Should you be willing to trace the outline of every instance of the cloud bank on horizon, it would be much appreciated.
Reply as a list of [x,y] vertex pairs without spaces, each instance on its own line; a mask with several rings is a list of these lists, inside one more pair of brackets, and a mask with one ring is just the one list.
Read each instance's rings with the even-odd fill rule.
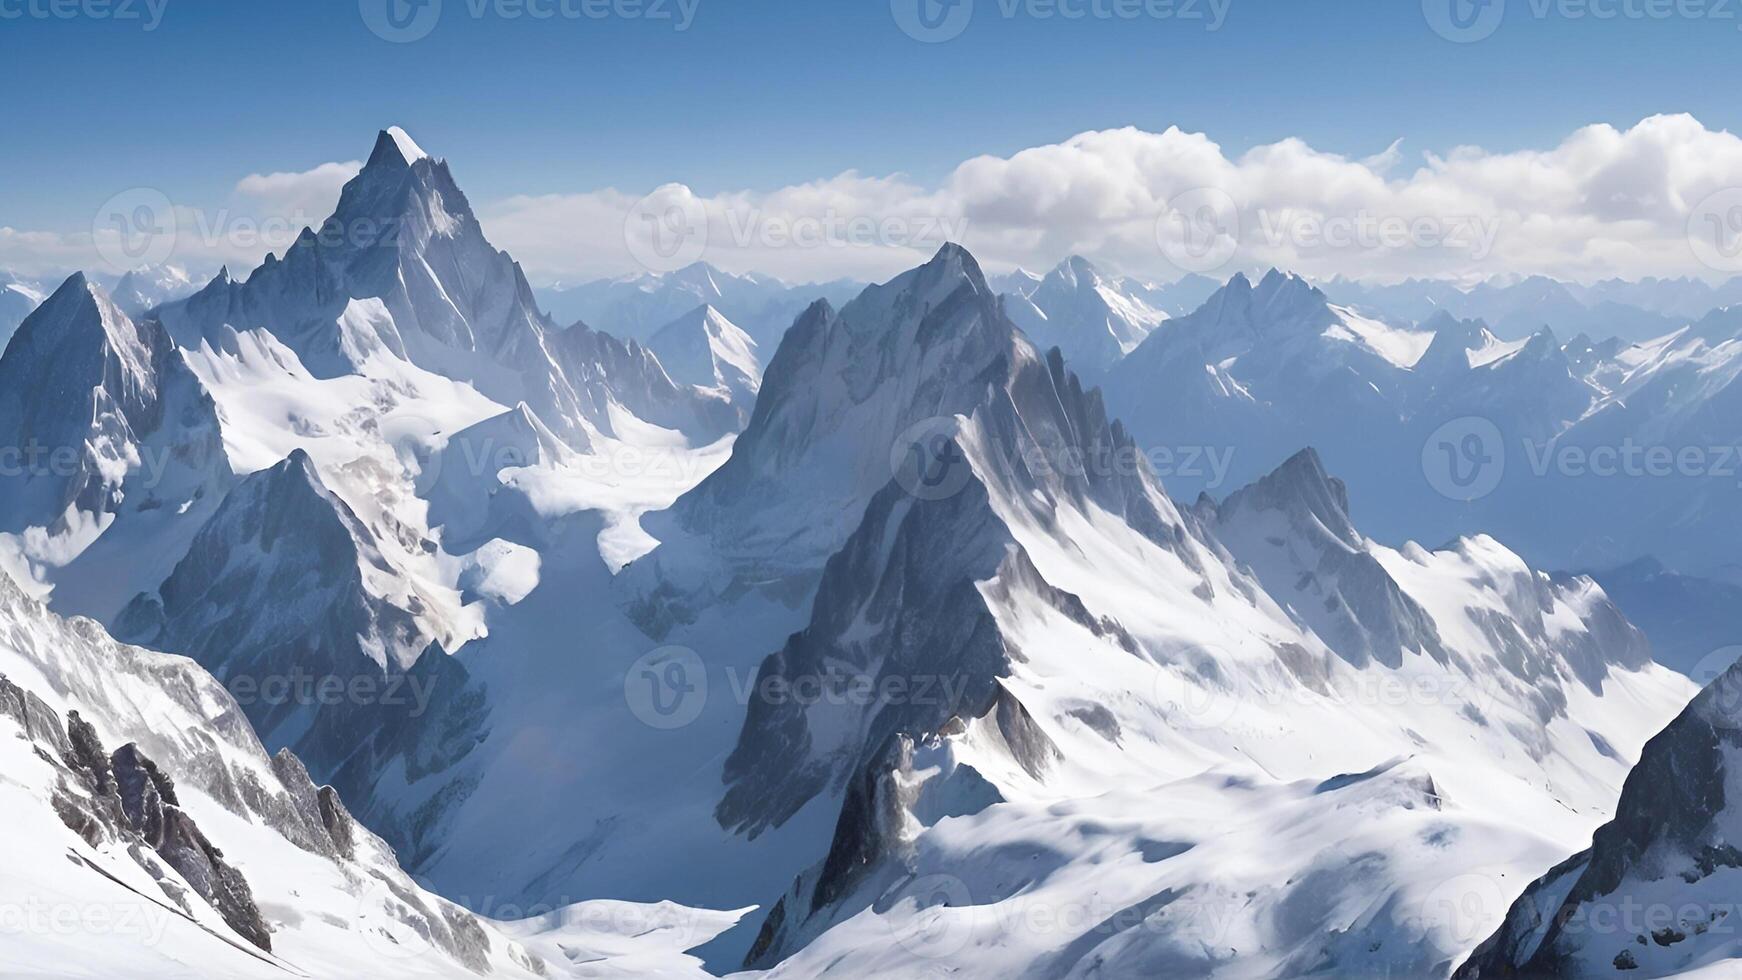
[[[1723,278],[1742,272],[1742,138],[1684,115],[1654,115],[1624,130],[1603,123],[1578,129],[1552,148],[1494,152],[1467,145],[1443,155],[1427,153],[1409,170],[1401,145],[1362,159],[1325,152],[1292,137],[1232,156],[1206,134],[1126,128],[1082,133],[1059,143],[967,160],[932,187],[900,174],[878,177],[852,172],[771,190],[697,195],[684,184],[668,183],[649,194],[613,189],[475,202],[486,232],[541,284],[672,269],[699,259],[736,272],[758,271],[796,282],[887,277],[920,261],[946,239],[963,243],[990,267],[1044,267],[1077,253],[1124,272],[1161,278],[1277,265],[1317,278],[1477,278],[1536,272],[1569,280],[1689,276]],[[217,210],[172,204],[173,259],[188,266],[251,268],[268,250],[282,252],[305,223],[318,226],[360,164],[351,160],[301,172],[248,175]],[[28,272],[104,266],[131,216],[100,215],[89,231],[65,233],[0,228],[0,267]]]

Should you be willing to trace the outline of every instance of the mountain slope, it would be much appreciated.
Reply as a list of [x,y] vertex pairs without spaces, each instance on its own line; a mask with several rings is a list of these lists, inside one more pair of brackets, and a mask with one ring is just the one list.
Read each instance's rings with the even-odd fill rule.
[[445,162],[425,155],[398,130],[381,132],[366,167],[345,186],[335,212],[318,231],[306,230],[281,258],[271,257],[243,283],[221,276],[194,296],[158,311],[167,327],[184,349],[237,353],[239,332],[268,331],[316,378],[378,373],[381,359],[397,360],[469,385],[502,406],[524,401],[570,443],[582,449],[597,435],[616,435],[616,405],[632,405],[631,414],[660,413],[659,422],[707,442],[723,434],[725,415],[702,393],[673,385],[639,347],[558,331],[539,311],[517,263],[490,245]]
[[[463,753],[475,732],[477,706],[468,702],[466,674],[441,648],[453,644],[453,626],[438,619],[445,602],[423,594],[417,577],[391,563],[373,532],[324,484],[308,454],[298,451],[277,466],[242,479],[195,538],[186,555],[156,591],[136,598],[116,621],[115,632],[124,639],[192,657],[243,699],[246,717],[269,749],[291,748],[319,774],[355,798],[360,790],[346,780],[347,765],[368,773],[396,744],[391,744],[427,711],[450,723],[452,751]],[[444,714],[456,702],[467,706]]]
[[758,345],[752,338],[711,306],[703,306],[675,320],[658,331],[647,344],[671,376],[682,383],[723,392],[747,422],[762,376]]
[[[549,468],[555,444],[510,414],[488,430],[528,453],[495,492],[522,495],[489,526],[539,552],[532,589],[491,614],[489,634],[454,655],[489,698],[488,737],[445,765],[382,768],[357,813],[391,837],[420,877],[451,894],[510,895],[517,901],[616,896],[719,908],[763,907],[702,951],[714,970],[759,966],[799,977],[835,968],[910,974],[927,964],[935,880],[976,925],[971,945],[935,955],[964,975],[1068,975],[1095,967],[1290,976],[1307,969],[1444,970],[1477,939],[1431,904],[1444,867],[1489,861],[1521,880],[1540,873],[1606,817],[1632,751],[1691,693],[1687,681],[1649,663],[1649,649],[1591,581],[1544,577],[1490,538],[1465,539],[1440,552],[1382,547],[1356,530],[1345,495],[1310,454],[1225,506],[1175,507],[1101,403],[1056,357],[1042,357],[1001,310],[972,257],[957,247],[837,310],[818,303],[790,330],[770,363],[755,414],[726,464],[645,527],[658,543],[623,570],[600,558],[600,513],[528,517],[528,477]],[[1105,911],[1059,933],[1020,928],[1034,904]],[[1231,881],[1226,867],[1240,853],[1275,855],[1265,867]],[[1129,907],[1145,927],[1101,933],[1093,925]],[[1177,911],[1151,920],[1165,892],[1184,896]]]
[[231,976],[276,976],[309,970],[320,975],[531,976],[545,972],[536,958],[488,924],[419,888],[397,868],[391,850],[353,820],[330,790],[314,786],[296,758],[286,752],[270,759],[252,735],[235,701],[212,679],[188,660],[116,645],[93,622],[59,620],[0,574],[0,675],[0,728],[8,728],[5,794],[8,815],[6,897],[24,907],[58,902],[111,910],[111,928],[84,929],[75,943],[62,931],[31,932],[5,944],[0,960],[28,970],[56,961],[103,965],[131,976],[184,975],[190,960]]
[[47,292],[40,283],[18,278],[6,273],[0,273],[0,351],[3,351],[20,324],[47,297]]
[[185,541],[228,486],[231,476],[213,401],[157,322],[135,323],[82,275],[73,275],[26,320],[0,360],[0,444],[16,447],[21,457],[0,475],[7,492],[0,506],[0,565],[41,590],[59,583],[59,599],[73,608],[109,615],[125,600],[119,593],[141,588],[163,556],[116,563],[114,556],[153,538]]
[[[901,973],[937,955],[968,975],[1053,974],[1042,951],[1069,944],[1072,964],[1203,971],[1224,954],[1168,960],[1161,951],[1198,945],[1196,917],[1153,920],[1146,898],[1172,892],[1209,902],[1218,876],[1211,856],[1170,864],[1184,815],[1154,816],[1167,792],[1141,796],[1155,825],[1088,849],[1046,827],[1064,799],[1091,824],[1129,823],[1136,802],[1102,797],[1116,786],[1164,786],[1215,765],[1254,788],[1266,829],[1284,812],[1342,805],[1331,789],[1365,783],[1375,823],[1356,831],[1325,810],[1311,818],[1327,837],[1306,851],[1383,839],[1381,865],[1327,863],[1236,913],[1240,955],[1229,966],[1263,976],[1356,961],[1387,969],[1445,969],[1468,941],[1450,921],[1413,912],[1431,896],[1442,857],[1418,840],[1469,840],[1467,855],[1535,869],[1597,820],[1650,722],[1609,716],[1610,697],[1640,707],[1643,719],[1666,717],[1688,687],[1649,661],[1649,647],[1589,580],[1547,580],[1490,539],[1471,539],[1446,552],[1383,549],[1352,530],[1343,494],[1309,454],[1216,513],[1175,511],[1145,472],[1046,467],[1046,460],[1120,458],[1126,440],[1056,360],[1045,365],[1005,319],[982,307],[972,259],[947,249],[931,264],[836,314],[821,306],[795,327],[770,367],[763,405],[741,441],[759,467],[733,474],[731,463],[680,505],[762,501],[808,479],[834,434],[830,349],[906,337],[924,352],[907,370],[932,380],[960,371],[975,382],[955,387],[955,414],[922,443],[911,476],[899,465],[822,573],[806,626],[761,664],[716,816],[750,843],[826,813],[836,814],[827,854],[800,875],[761,922],[745,964],[804,976],[827,961]],[[1140,936],[1034,933],[1017,928],[1030,904],[1121,910],[1119,899],[1091,897],[1084,864],[1103,846],[1130,847],[1134,871],[1118,887],[1145,926]],[[1306,903],[1324,880],[1347,881],[1346,899],[1312,927],[1279,931],[1271,917]],[[886,392],[928,388],[871,373],[841,427],[900,424],[873,404]],[[928,910],[940,898],[982,927],[943,953],[912,947],[958,915]],[[782,505],[768,508],[769,541],[791,542],[814,526]],[[1362,911],[1376,888],[1393,904],[1377,921]],[[897,935],[897,946],[865,942],[866,930]],[[1420,825],[1398,836],[1372,829],[1399,821]],[[894,349],[874,363],[902,364]],[[855,461],[869,473],[873,447]]]
[[1734,970],[1740,949],[1734,934],[1735,892],[1742,859],[1736,848],[1738,811],[1733,802],[1736,753],[1742,749],[1737,693],[1742,692],[1742,668],[1732,667],[1699,694],[1679,717],[1648,743],[1623,789],[1614,819],[1597,830],[1588,850],[1573,856],[1536,881],[1512,906],[1502,927],[1456,973],[1460,980],[1495,977],[1661,977],[1712,969],[1714,977]]
[[[768,915],[745,963],[785,977],[835,968],[903,973],[940,960],[965,976],[1194,975],[1295,976],[1310,972],[1442,973],[1474,938],[1438,904],[1448,868],[1481,862],[1524,875],[1553,861],[1552,841],[1575,838],[1604,814],[1606,802],[1644,728],[1608,715],[1611,697],[1662,718],[1687,688],[1649,663],[1649,648],[1588,581],[1547,582],[1491,541],[1469,541],[1450,553],[1388,552],[1351,533],[1334,485],[1306,457],[1232,502],[1223,527],[1196,546],[1212,570],[1202,578],[1155,552],[1142,599],[1121,603],[1105,571],[1144,555],[1112,525],[1058,516],[1082,555],[1060,548],[1022,514],[1022,492],[1005,498],[978,475],[945,500],[914,500],[894,486],[870,505],[864,526],[826,572],[809,627],[765,663],[753,691],[865,691],[865,698],[753,699],[719,816],[753,835],[815,792],[840,802],[830,853],[802,874]],[[1236,527],[1262,528],[1284,553],[1309,554],[1327,537],[1364,561],[1278,574],[1333,584],[1349,618],[1331,621],[1273,588],[1288,617],[1248,579],[1219,570],[1218,543]],[[961,464],[985,473],[968,436]],[[1263,855],[1251,879],[1230,869]]]
[[1075,256],[1066,259],[1027,293],[1009,298],[1011,316],[1041,350],[1059,347],[1073,369],[1096,377],[1130,352],[1167,319],[1167,314],[1148,305],[1135,289],[1121,279],[1105,276],[1085,259]]
[[667,274],[645,274],[600,280],[569,288],[551,288],[537,291],[539,302],[561,323],[584,322],[626,338],[648,341],[663,327],[700,306],[712,306],[734,323],[741,325],[760,345],[772,350],[795,317],[818,298],[840,304],[858,293],[864,284],[844,281],[793,286],[767,276],[730,274],[701,261]]
[[124,273],[113,282],[108,291],[122,311],[132,317],[140,317],[164,303],[192,295],[203,283],[181,268],[173,266],[144,266]]

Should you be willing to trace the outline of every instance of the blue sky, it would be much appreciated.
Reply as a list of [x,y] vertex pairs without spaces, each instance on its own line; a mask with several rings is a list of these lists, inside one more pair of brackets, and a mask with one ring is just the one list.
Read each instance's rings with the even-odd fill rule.
[[[152,185],[179,200],[221,200],[243,175],[365,157],[376,129],[395,122],[451,162],[474,200],[616,187],[641,193],[665,181],[683,181],[700,193],[774,187],[855,170],[936,181],[965,159],[1059,141],[1081,131],[1129,125],[1156,132],[1172,125],[1209,135],[1231,153],[1294,136],[1323,151],[1366,157],[1402,137],[1408,158],[1470,142],[1497,151],[1552,146],[1578,126],[1601,121],[1625,127],[1654,112],[1690,112],[1712,129],[1738,128],[1733,82],[1742,56],[1742,4],[1703,18],[1533,14],[1546,0],[1513,0],[1492,38],[1460,45],[1436,35],[1416,0],[1230,0],[1224,25],[1211,33],[1201,20],[1046,17],[1046,0],[1024,0],[1016,16],[1004,17],[998,0],[979,0],[968,28],[948,43],[920,44],[900,31],[888,0],[701,0],[687,32],[667,20],[504,17],[496,0],[476,19],[469,7],[487,0],[447,0],[433,32],[413,43],[388,43],[369,31],[357,0],[168,0],[155,31],[134,20],[32,16],[51,0],[0,0],[0,32],[0,84],[8,94],[0,156],[0,227],[67,230],[88,224],[91,210],[120,188]],[[1659,0],[1593,0],[1599,8],[1637,9]]]

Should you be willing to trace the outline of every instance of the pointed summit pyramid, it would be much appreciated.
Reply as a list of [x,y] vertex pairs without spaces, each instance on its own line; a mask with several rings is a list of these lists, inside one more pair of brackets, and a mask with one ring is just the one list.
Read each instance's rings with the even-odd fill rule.
[[[716,537],[726,552],[815,568],[845,540],[869,499],[891,479],[890,454],[906,430],[929,421],[942,421],[982,403],[996,377],[1008,374],[1017,351],[1015,326],[1006,318],[971,254],[954,244],[943,246],[929,262],[882,285],[870,287],[839,311],[820,301],[798,318],[768,365],[754,414],[728,462],[677,504],[674,512],[689,529]],[[801,471],[808,482],[801,494],[789,480]],[[1023,343],[1030,361],[1037,356]]]
[[416,162],[430,158],[428,154],[415,142],[405,130],[397,126],[392,126],[378,134],[377,140],[368,162],[368,166],[387,166],[397,163],[408,167]]
[[674,506],[671,514],[688,532],[705,536],[736,575],[771,579],[812,575],[846,542],[873,497],[893,482],[907,481],[918,496],[944,495],[954,479],[915,459],[949,438],[994,456],[985,463],[1004,492],[1101,507],[1168,548],[1178,544],[1181,518],[1140,466],[1075,466],[1071,460],[1124,458],[1137,453],[1124,429],[1109,419],[1098,391],[1086,391],[1062,360],[1039,353],[1006,315],[972,255],[954,244],[943,247],[929,262],[880,286],[872,286],[838,312],[820,301],[794,323],[769,365],[753,416],[728,461]]
[[0,360],[0,445],[20,447],[23,463],[0,474],[0,532],[39,527],[55,530],[126,509],[181,507],[224,485],[229,477],[213,404],[157,321],[135,322],[83,274],[73,274],[22,324]]
[[1127,280],[1106,276],[1082,256],[1070,256],[1023,296],[1011,297],[1008,307],[1012,317],[1042,351],[1058,346],[1072,369],[1096,378],[1131,351],[1168,318],[1166,314],[1150,306]]
[[756,341],[711,305],[704,305],[672,322],[655,334],[648,344],[673,380],[698,387],[718,390],[740,408],[746,420],[761,384],[763,370]]
[[162,318],[181,347],[235,350],[234,335],[261,330],[288,347],[316,378],[392,373],[396,360],[471,386],[502,406],[524,402],[575,449],[585,449],[598,435],[615,436],[617,408],[707,443],[734,427],[718,398],[664,381],[655,359],[639,348],[597,340],[589,329],[561,331],[539,310],[520,266],[490,243],[445,160],[430,155],[397,126],[380,132],[366,167],[343,188],[337,208],[318,230],[306,229],[281,260],[270,259],[242,283],[220,277],[194,296],[163,308]]

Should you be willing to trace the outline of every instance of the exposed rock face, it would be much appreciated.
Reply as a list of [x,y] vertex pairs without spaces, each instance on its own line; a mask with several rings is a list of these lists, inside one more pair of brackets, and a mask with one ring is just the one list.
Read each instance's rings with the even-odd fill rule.
[[[84,800],[64,792],[56,798],[63,822],[90,841],[104,837],[136,841],[148,846],[240,935],[263,950],[271,951],[271,931],[264,921],[246,879],[203,834],[193,819],[180,809],[172,780],[131,742],[107,757],[95,728],[75,711],[68,713],[65,762],[71,774],[84,784]],[[164,885],[171,900],[181,901],[174,886]]]
[[[916,502],[895,484],[873,500],[863,527],[826,569],[809,626],[761,665],[757,689],[765,695],[752,701],[739,744],[725,766],[728,789],[716,812],[723,826],[753,835],[786,819],[818,793],[843,786],[899,736],[924,737],[955,716],[980,717],[992,709],[1008,654],[975,583],[994,576],[1014,542],[990,511],[984,488],[976,482],[945,501]],[[809,688],[841,692],[843,705],[826,702],[813,708],[776,692]],[[858,716],[838,725],[817,716],[828,712]],[[911,696],[888,697],[892,684],[913,685]]]
[[112,765],[124,811],[130,825],[149,840],[161,839],[165,836],[163,824],[164,808],[179,806],[172,780],[138,749],[137,744],[129,743],[116,750],[112,757]]
[[172,782],[131,743],[117,751],[113,759],[114,771],[129,826],[149,844],[241,935],[263,950],[271,951],[271,933],[242,874],[224,860],[223,853],[208,840],[191,817],[177,806]]
[[18,722],[27,736],[52,748],[55,758],[65,758],[72,752],[71,746],[55,712],[36,695],[21,688],[0,674],[0,712]]
[[371,530],[322,481],[310,458],[299,449],[278,466],[247,477],[231,492],[156,594],[137,598],[116,622],[118,636],[185,654],[211,669],[237,696],[260,737],[272,749],[291,747],[326,780],[344,780],[347,767],[364,780],[390,744],[406,738],[426,712],[454,700],[468,684],[465,670],[434,643],[417,597],[396,601],[387,590],[405,577],[389,563]]
[[854,532],[871,501],[917,445],[946,437],[954,419],[983,413],[988,445],[1012,456],[1001,464],[1031,480],[1047,480],[1070,498],[1094,500],[1151,537],[1180,540],[1171,505],[1132,468],[1091,465],[1086,472],[1066,474],[1073,452],[1090,461],[1115,459],[1133,448],[1122,426],[1109,420],[1098,392],[1084,390],[1057,355],[1042,359],[1009,319],[972,256],[957,245],[946,245],[925,265],[866,292],[837,312],[824,301],[811,306],[792,326],[768,366],[752,418],[728,461],[673,507],[679,522],[710,540],[722,555],[766,573],[814,572]]
[[1614,820],[1596,831],[1590,849],[1569,859],[1532,884],[1512,907],[1501,930],[1485,942],[1456,973],[1458,980],[1551,977],[1609,977],[1624,969],[1629,976],[1660,977],[1727,960],[1734,955],[1735,880],[1742,871],[1742,852],[1736,845],[1742,825],[1742,808],[1735,805],[1737,763],[1742,757],[1742,667],[1734,666],[1710,685],[1666,729],[1648,743],[1624,787]]
[[[399,867],[388,845],[352,818],[333,786],[315,786],[301,760],[286,750],[268,759],[235,701],[209,674],[187,659],[119,645],[94,621],[61,619],[24,594],[10,577],[0,574],[0,665],[17,664],[20,676],[42,677],[67,720],[45,699],[0,674],[0,726],[31,741],[36,771],[8,773],[8,790],[33,794],[65,825],[74,869],[64,888],[96,887],[103,895],[119,881],[170,912],[187,930],[213,932],[220,920],[243,941],[219,937],[216,953],[249,945],[300,959],[338,944],[357,954],[379,954],[355,929],[380,930],[384,922],[421,945],[411,951],[441,971],[543,976],[540,959],[460,908],[421,890]],[[226,840],[216,833],[232,824],[197,820],[220,809],[294,846],[273,848],[268,861],[244,861],[250,835]],[[362,922],[335,927],[314,893],[339,894],[344,911]],[[104,747],[104,737],[125,743],[111,755]],[[311,942],[310,929],[327,929]]]

